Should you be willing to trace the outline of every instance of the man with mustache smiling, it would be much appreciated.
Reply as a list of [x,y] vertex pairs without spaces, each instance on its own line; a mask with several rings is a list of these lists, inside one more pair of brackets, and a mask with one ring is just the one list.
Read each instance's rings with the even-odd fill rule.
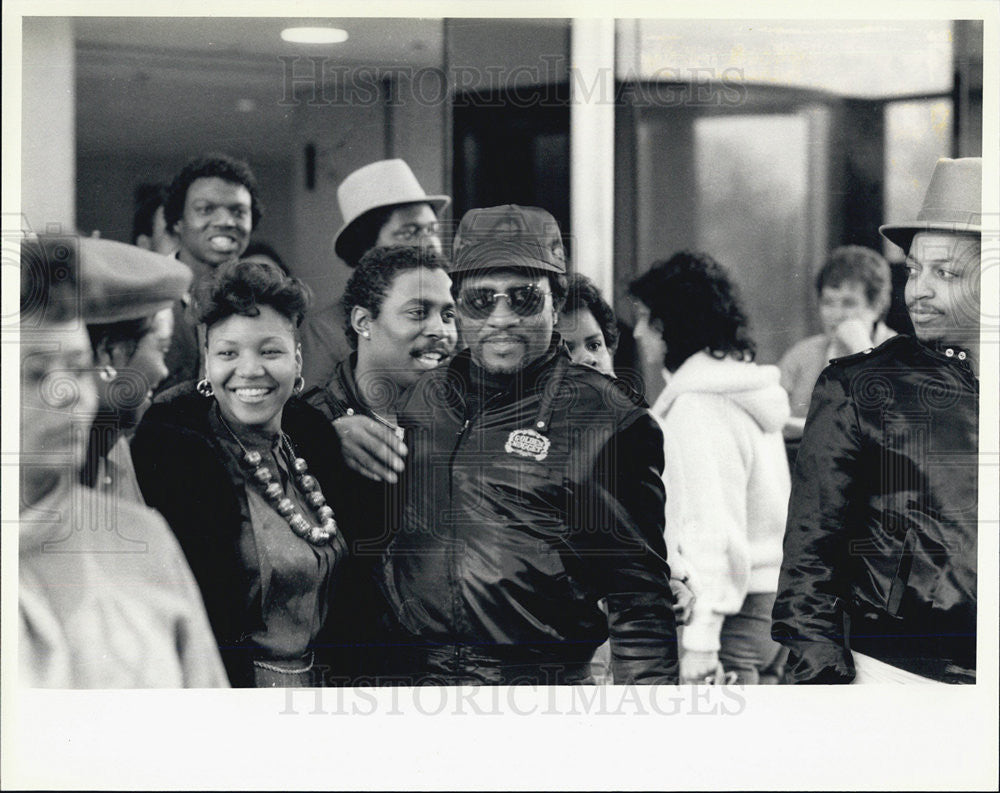
[[905,297],[916,337],[898,336],[873,349],[832,361],[816,384],[795,468],[772,636],[792,650],[788,670],[794,683],[976,683],[978,444],[982,159],[938,160],[916,221],[881,226],[881,234],[908,252]]
[[[259,223],[262,213],[256,178],[246,163],[222,154],[210,154],[189,161],[171,182],[164,204],[164,221],[178,243],[177,258],[191,269],[194,275],[191,294],[195,293],[198,283],[213,272],[219,265],[239,258],[247,248],[253,228]],[[161,392],[172,386],[201,376],[201,350],[204,345],[198,342],[196,324],[188,298],[174,305],[174,333],[166,360],[170,374],[159,386]]]
[[[386,515],[398,469],[392,469],[377,455],[367,450],[373,444],[391,444],[401,461],[406,453],[402,430],[397,426],[397,405],[418,376],[449,360],[456,345],[455,307],[445,261],[433,251],[409,246],[373,247],[362,258],[348,281],[341,303],[345,320],[345,334],[354,353],[338,363],[326,387],[309,389],[303,397],[335,424],[354,469],[368,478],[343,484],[354,497],[337,517],[348,541],[352,559],[340,585],[340,602],[348,608],[332,615],[329,642],[338,647],[333,657],[340,660],[331,677],[357,681],[359,677],[371,673],[370,647],[378,644],[379,595],[372,585],[371,572],[388,539]],[[367,418],[366,425],[348,424],[349,419]],[[368,436],[367,424],[372,424],[380,434]]]
[[[419,375],[450,359],[456,345],[455,304],[450,292],[451,283],[444,260],[433,250],[424,250],[411,246],[375,247],[363,256],[350,278],[341,301],[346,337],[354,353],[338,363],[326,387],[309,389],[304,397],[335,421],[351,467],[373,480],[395,483],[406,453],[395,424],[397,404]],[[364,422],[346,423],[343,418],[368,417]]]
[[[566,259],[558,226],[550,214],[538,208],[509,205],[468,211],[458,227],[451,273],[464,352],[416,380],[398,416],[410,449],[400,486],[393,538],[376,573],[387,604],[383,678],[403,683],[571,684],[593,682],[590,661],[595,649],[610,636],[615,683],[677,683],[676,631],[663,535],[664,509],[662,433],[644,407],[616,388],[612,379],[587,366],[572,363],[554,326],[566,292]],[[607,597],[607,616],[597,603]]]

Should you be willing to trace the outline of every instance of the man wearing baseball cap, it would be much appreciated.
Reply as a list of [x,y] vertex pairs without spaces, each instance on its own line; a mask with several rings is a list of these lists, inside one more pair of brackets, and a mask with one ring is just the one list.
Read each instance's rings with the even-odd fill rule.
[[[334,248],[337,255],[351,269],[356,268],[364,254],[373,247],[425,247],[439,256],[442,252],[438,217],[451,201],[447,195],[427,195],[409,166],[403,159],[388,159],[371,163],[350,173],[339,186],[337,192],[338,204],[343,223],[334,237]],[[337,364],[351,352],[343,333],[344,321],[339,301],[324,306],[307,318],[301,329],[303,352],[303,375],[308,386],[324,386],[333,375]]]
[[[662,434],[646,410],[595,369],[572,363],[554,327],[566,290],[566,259],[559,228],[550,214],[538,208],[509,205],[468,211],[457,230],[452,279],[464,352],[418,379],[398,416],[410,451],[400,486],[401,515],[378,576],[387,605],[386,677],[405,683],[567,684],[592,682],[590,661],[595,649],[610,636],[614,682],[677,683],[676,633],[663,532],[664,508]],[[597,604],[607,597],[607,615]]]
[[898,336],[873,349],[832,361],[815,388],[795,468],[772,636],[792,650],[788,670],[794,683],[892,682],[975,683],[976,652],[979,360],[982,159],[938,160],[916,221],[881,226],[882,235],[908,252],[905,298],[916,336]]

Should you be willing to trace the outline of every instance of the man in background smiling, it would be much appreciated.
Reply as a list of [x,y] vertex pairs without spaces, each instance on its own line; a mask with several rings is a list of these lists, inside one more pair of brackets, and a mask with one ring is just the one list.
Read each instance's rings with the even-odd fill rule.
[[[178,243],[177,258],[191,269],[194,275],[191,294],[195,293],[198,283],[222,264],[239,258],[248,246],[251,234],[262,214],[256,178],[246,163],[221,154],[211,154],[189,161],[171,182],[164,205],[164,221]],[[174,305],[174,334],[166,359],[170,374],[160,386],[159,391],[201,376],[201,351],[190,299],[186,298]]]

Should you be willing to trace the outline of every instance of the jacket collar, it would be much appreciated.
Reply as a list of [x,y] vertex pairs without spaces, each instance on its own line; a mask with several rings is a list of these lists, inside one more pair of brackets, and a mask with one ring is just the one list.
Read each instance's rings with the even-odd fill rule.
[[[499,388],[512,395],[522,395],[537,388],[542,377],[550,368],[553,361],[560,357],[570,358],[558,332],[554,331],[548,348],[542,355],[517,372],[493,380]],[[469,392],[473,387],[474,382],[481,379],[483,370],[472,360],[471,350],[467,347],[453,359],[448,368],[449,375],[461,383],[464,392]]]
[[325,388],[325,398],[338,413],[347,414],[356,413],[371,414],[365,402],[361,399],[354,375],[354,371],[357,363],[357,351],[337,363],[333,375]]
[[946,359],[950,362],[966,361],[968,357],[968,351],[959,345],[936,342],[932,344],[924,344],[918,340],[918,343],[937,357]]

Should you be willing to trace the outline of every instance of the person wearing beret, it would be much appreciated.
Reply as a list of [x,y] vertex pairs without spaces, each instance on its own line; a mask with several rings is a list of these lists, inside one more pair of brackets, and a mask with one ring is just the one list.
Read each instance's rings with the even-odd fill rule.
[[192,278],[190,270],[174,258],[145,251],[136,247],[105,241],[86,243],[88,252],[93,248],[95,255],[82,258],[82,280],[88,285],[87,326],[95,362],[99,368],[98,385],[98,410],[90,431],[87,457],[81,473],[81,483],[144,505],[132,463],[128,441],[142,414],[149,405],[154,391],[168,373],[164,358],[171,341],[173,326],[172,304],[188,291]]
[[177,248],[177,242],[165,223],[164,206],[168,185],[155,183],[139,184],[134,193],[134,207],[131,238],[132,244],[140,248],[165,255],[173,255]]
[[[375,161],[354,171],[338,186],[337,199],[343,223],[333,239],[336,255],[351,269],[356,268],[364,254],[372,248],[402,246],[425,247],[439,255],[443,252],[438,220],[441,212],[451,203],[447,195],[427,195],[409,166],[402,158]],[[303,374],[308,387],[327,385],[338,363],[352,352],[343,333],[344,321],[339,301],[326,301],[303,322],[302,337],[304,364]]]
[[232,685],[242,687],[293,687],[322,685],[329,643],[324,634],[340,566],[346,559],[346,544],[337,523],[343,469],[337,435],[322,413],[297,398],[303,387],[297,331],[308,301],[304,286],[271,263],[243,260],[222,265],[202,286],[197,297],[201,334],[205,341],[205,376],[197,383],[185,383],[158,396],[141,421],[131,445],[138,481],[148,503],[163,513],[180,542],[200,586],[214,634]]
[[161,269],[160,276],[147,279],[131,270],[137,248],[103,240],[45,235],[21,242],[20,350],[21,356],[19,583],[19,683],[24,686],[54,688],[130,688],[221,687],[228,683],[193,576],[176,541],[162,517],[144,505],[82,486],[77,479],[87,453],[87,437],[98,403],[92,352],[83,321],[113,318],[130,303],[144,306],[143,312],[167,304],[182,282]]
[[938,160],[916,221],[881,226],[884,237],[908,252],[905,300],[916,334],[896,336],[875,348],[835,360],[823,370],[815,387],[795,465],[771,635],[790,649],[789,676],[794,683],[975,683],[976,674],[978,449],[982,159]]

